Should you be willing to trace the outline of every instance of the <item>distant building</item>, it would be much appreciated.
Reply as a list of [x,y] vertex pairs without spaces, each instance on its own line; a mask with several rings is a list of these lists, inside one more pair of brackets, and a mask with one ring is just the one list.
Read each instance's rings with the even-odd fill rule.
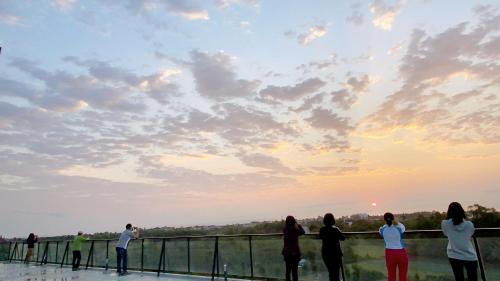
[[369,215],[366,213],[360,213],[358,214],[354,214],[350,216],[350,219],[353,220],[367,220],[369,219]]

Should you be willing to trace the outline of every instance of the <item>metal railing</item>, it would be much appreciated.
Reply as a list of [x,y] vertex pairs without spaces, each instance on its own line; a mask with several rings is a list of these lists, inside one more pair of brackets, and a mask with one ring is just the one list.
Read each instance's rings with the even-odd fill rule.
[[[175,273],[211,276],[212,280],[216,277],[221,277],[221,265],[223,264],[225,277],[253,279],[282,280],[283,263],[281,256],[282,233],[273,234],[255,234],[155,237],[146,237],[133,240],[129,243],[129,270],[156,272],[158,276],[162,273]],[[371,280],[383,280],[385,271],[383,264],[383,244],[377,232],[345,232],[346,242],[342,243],[344,258],[342,269],[342,280],[364,280],[360,275],[373,276]],[[440,264],[442,268],[448,269],[445,246],[447,241],[440,230],[406,231],[405,238],[410,259],[410,275],[412,263],[423,263],[417,266],[415,276],[434,276],[425,269],[426,264]],[[316,234],[306,234],[300,241],[303,255],[306,259],[301,267],[301,279],[308,280],[324,279],[327,275],[320,256],[321,241]],[[40,238],[32,261],[41,265],[45,264],[70,265],[70,257],[71,241],[59,240],[46,240]],[[114,255],[109,252],[117,239],[90,239],[82,249],[82,259],[85,269],[91,267],[108,269],[113,267]],[[481,249],[490,251],[492,247],[500,247],[500,227],[476,229],[473,241],[478,257],[479,272],[483,281],[488,279]],[[8,241],[8,261],[23,261],[27,243],[19,241]],[[486,254],[487,264],[493,264],[500,260],[500,251]],[[492,274],[497,274],[496,267],[491,266]],[[375,265],[379,265],[379,269],[368,271]],[[444,275],[451,276],[451,269],[449,269]],[[495,275],[488,280],[497,280]]]

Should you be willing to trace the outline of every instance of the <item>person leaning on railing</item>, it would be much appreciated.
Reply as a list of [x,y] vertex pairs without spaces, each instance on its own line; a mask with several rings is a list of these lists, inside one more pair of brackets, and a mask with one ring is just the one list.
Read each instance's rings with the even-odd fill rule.
[[33,255],[34,248],[35,242],[36,244],[38,240],[38,236],[33,233],[30,233],[26,241],[28,247],[25,259],[25,263],[27,264],[30,262]]
[[128,260],[127,255],[127,247],[130,239],[137,239],[139,236],[139,231],[136,227],[132,227],[130,223],[126,225],[126,229],[122,232],[118,241],[116,245],[117,259],[117,271],[118,275],[124,275],[128,274],[127,269],[127,264]]
[[408,261],[408,256],[404,246],[403,238],[405,230],[405,226],[401,223],[396,222],[393,214],[388,212],[384,214],[384,219],[386,223],[379,230],[380,235],[383,237],[385,246],[385,253],[386,265],[388,273],[388,281],[396,281],[396,271],[398,269],[399,281],[407,281]]
[[322,239],[322,249],[321,251],[323,260],[328,270],[329,274],[329,281],[340,281],[340,272],[342,261],[342,253],[340,245],[340,241],[346,240],[340,229],[335,226],[335,219],[332,213],[326,213],[323,220],[325,226],[320,229],[319,238]]
[[472,222],[464,219],[466,218],[465,212],[461,205],[457,202],[451,202],[447,212],[446,220],[442,220],[441,227],[444,235],[448,237],[447,255],[455,277],[455,281],[464,281],[464,268],[467,270],[468,281],[478,281],[477,272],[477,255],[471,242],[472,234],[473,236],[475,230]]
[[72,244],[73,252],[72,266],[72,270],[74,271],[78,270],[80,264],[81,258],[81,254],[82,242],[89,240],[89,239],[83,236],[83,232],[79,231],[77,235],[75,237]]
[[283,230],[284,235],[283,237],[284,241],[284,245],[282,250],[282,254],[284,258],[286,266],[286,270],[285,277],[286,281],[290,281],[291,274],[293,281],[298,281],[298,265],[301,258],[301,254],[299,246],[299,241],[298,236],[305,234],[305,232],[301,225],[298,224],[293,216],[287,216],[285,222],[285,226]]

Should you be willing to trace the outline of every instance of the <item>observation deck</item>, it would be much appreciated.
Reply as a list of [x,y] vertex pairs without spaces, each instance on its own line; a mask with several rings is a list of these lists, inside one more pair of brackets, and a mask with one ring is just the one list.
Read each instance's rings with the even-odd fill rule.
[[[30,266],[21,264],[28,247],[23,240],[12,240],[0,245],[0,281],[25,280],[111,280],[196,280],[225,279],[284,280],[284,263],[281,255],[282,241],[282,234],[250,234],[246,235],[224,235],[161,237],[148,237],[131,240],[128,247],[128,268],[133,274],[119,278],[114,272],[116,267],[115,239],[92,239],[83,244],[80,271],[71,272],[71,241],[61,240],[52,240],[40,238],[34,250],[34,255]],[[409,257],[409,268],[408,275],[410,280],[419,281],[427,280],[432,281],[453,280],[453,274],[446,255],[447,238],[438,230],[422,230],[405,232],[405,242]],[[387,281],[386,273],[383,242],[377,232],[344,232],[347,240],[341,243],[344,255],[343,264],[344,281]],[[500,228],[482,228],[476,230],[472,241],[478,254],[479,262],[479,280],[499,281],[500,275]],[[321,243],[316,234],[307,234],[299,238],[303,258],[299,266],[299,280],[328,280],[328,274],[321,257]]]

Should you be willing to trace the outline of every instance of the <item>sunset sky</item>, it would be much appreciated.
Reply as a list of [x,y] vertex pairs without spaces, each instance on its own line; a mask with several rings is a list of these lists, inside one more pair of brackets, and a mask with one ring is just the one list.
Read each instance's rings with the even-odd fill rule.
[[445,210],[451,201],[500,208],[500,5],[498,1],[385,1],[358,1],[212,0],[199,1],[163,0],[60,0],[30,1],[0,0],[0,235],[23,237],[30,232],[47,235],[120,230],[129,222],[142,227],[208,225],[280,219],[291,213],[299,218],[314,217],[331,211],[337,216],[359,213],[408,212],[423,210]]

